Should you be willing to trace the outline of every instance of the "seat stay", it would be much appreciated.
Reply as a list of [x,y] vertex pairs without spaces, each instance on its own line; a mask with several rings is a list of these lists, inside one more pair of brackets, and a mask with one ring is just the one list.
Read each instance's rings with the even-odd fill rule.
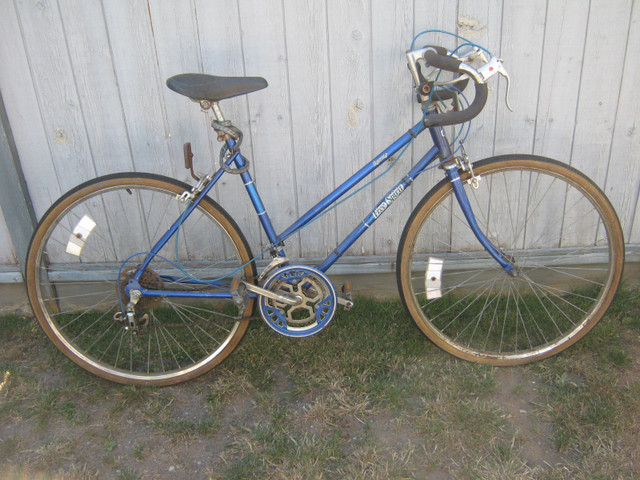
[[[424,122],[420,121],[383,151],[319,202],[279,235],[275,230],[251,175],[248,169],[239,174],[269,242],[269,249],[272,256],[285,256],[282,240],[303,228],[328,211],[333,204],[358,185],[362,180],[373,172],[425,130]],[[438,158],[447,160],[452,154],[444,129],[440,127],[429,128],[434,145],[385,196],[380,199],[374,208],[335,249],[315,268],[324,272],[329,269],[414,181],[432,163]],[[452,166],[444,170],[453,186],[455,195],[469,225],[478,240],[496,261],[509,273],[515,268],[508,262],[503,253],[496,249],[479,228],[464,190],[456,167]],[[226,172],[221,168],[214,175],[202,191],[187,208],[180,217],[154,246],[133,279],[134,283],[139,283],[139,278],[153,257],[179,229],[181,224],[197,206],[199,202],[213,187]],[[236,145],[235,139],[228,137],[225,141],[229,152],[233,152],[224,162],[228,167],[233,165],[241,171],[247,164]],[[217,103],[213,103],[215,117],[220,121],[224,119]],[[192,292],[193,297],[204,296],[201,292]]]
[[[179,216],[160,239],[153,246],[149,252],[139,252],[142,254],[146,254],[146,257],[138,269],[132,280],[136,283],[140,280],[141,276],[152,260],[173,236],[177,232],[184,221],[198,206],[202,198],[204,198],[220,178],[224,172],[220,169],[212,179],[194,199],[187,207],[183,213]],[[126,287],[128,292],[129,287]]]

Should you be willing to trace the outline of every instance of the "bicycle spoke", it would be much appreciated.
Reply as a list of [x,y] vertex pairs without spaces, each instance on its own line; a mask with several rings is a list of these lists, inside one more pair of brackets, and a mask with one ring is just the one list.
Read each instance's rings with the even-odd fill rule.
[[[179,234],[157,248],[157,255],[151,256],[147,254],[181,214],[181,207],[175,199],[188,187],[178,182],[147,173],[133,176],[113,175],[90,181],[71,195],[62,196],[52,214],[42,219],[38,243],[32,248],[28,262],[31,285],[37,285],[30,297],[37,298],[36,311],[40,323],[50,336],[60,338],[60,348],[78,363],[106,378],[124,383],[173,384],[209,370],[229,354],[247,329],[248,323],[239,320],[250,317],[255,301],[251,300],[245,309],[239,309],[230,298],[193,298],[193,294],[229,291],[228,283],[217,285],[193,281],[185,272],[189,271],[194,277],[213,278],[234,272],[234,278],[254,279],[257,275],[246,243],[227,214],[205,195],[181,224]],[[124,293],[125,285],[136,281],[140,289],[190,293],[190,299],[173,296],[144,296],[128,306],[129,298]],[[96,223],[73,242],[76,249],[72,254],[67,253],[69,240],[86,216]],[[141,263],[146,260],[145,270],[138,273]]]
[[[616,218],[602,214],[606,200],[586,180],[562,165],[533,157],[482,162],[473,169],[482,180],[479,190],[463,185],[479,227],[496,248],[512,259],[516,275],[510,276],[482,249],[455,200],[450,184],[442,184],[422,201],[413,217],[411,238],[403,238],[400,244],[398,281],[403,298],[413,317],[424,333],[446,350],[461,357],[501,364],[522,363],[560,351],[588,331],[604,312],[602,297],[619,283],[621,269],[619,258],[621,234],[616,237],[615,251],[610,232],[620,232]],[[426,299],[425,267],[410,268],[425,265],[427,257],[443,258],[438,298]],[[580,214],[567,215],[561,206],[577,205]],[[577,233],[565,235],[570,230],[585,232],[583,241]],[[591,236],[597,228],[601,237]]]
[[177,308],[172,304],[171,306],[178,316],[183,322],[185,326],[181,328],[187,328],[194,339],[198,344],[202,350],[206,354],[210,354],[209,350],[204,346],[200,340],[197,335],[195,335],[189,324],[189,319]]

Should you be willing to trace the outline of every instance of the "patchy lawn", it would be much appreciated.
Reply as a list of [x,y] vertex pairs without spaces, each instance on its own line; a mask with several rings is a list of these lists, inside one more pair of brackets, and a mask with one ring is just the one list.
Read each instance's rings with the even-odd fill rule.
[[628,479],[640,477],[640,291],[629,286],[620,293],[606,317],[580,344],[554,358],[523,367],[495,368],[457,360],[432,345],[413,324],[399,303],[359,299],[349,313],[340,312],[327,330],[310,339],[296,340],[280,337],[256,320],[239,347],[222,365],[198,379],[174,387],[146,388],[122,386],[106,382],[79,369],[52,346],[31,317],[0,316],[0,477],[11,479],[159,479],[239,479],[250,478],[299,479],[369,479],[408,478],[431,479]]

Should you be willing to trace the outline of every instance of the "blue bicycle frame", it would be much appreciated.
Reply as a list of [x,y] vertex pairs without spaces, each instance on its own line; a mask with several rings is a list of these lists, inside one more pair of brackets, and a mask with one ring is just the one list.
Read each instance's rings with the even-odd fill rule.
[[[243,181],[248,194],[269,241],[272,256],[284,256],[282,239],[288,237],[310,223],[355,186],[427,129],[422,120],[362,168],[318,203],[279,235],[276,232],[248,170],[239,174]],[[336,248],[324,261],[315,267],[325,273],[348,249],[387,209],[413,182],[423,171],[438,158],[445,162],[453,156],[443,127],[431,127],[429,129],[434,145],[409,171],[406,176],[383,196],[372,210],[363,220]],[[152,259],[178,230],[183,222],[225,173],[224,169],[219,169],[202,191],[167,231],[148,254],[146,259],[126,288],[127,293],[132,288],[139,289],[143,296],[160,297],[230,298],[229,281],[203,282],[222,288],[221,292],[183,292],[145,289],[139,285],[140,276]],[[451,183],[456,198],[471,229],[478,240],[492,257],[510,274],[515,274],[516,270],[503,253],[498,250],[487,238],[478,226],[456,166],[445,166],[445,172]],[[241,170],[247,165],[239,150],[234,150],[236,143],[233,139],[226,140],[228,151],[234,153],[225,161],[226,165]],[[188,283],[198,283],[195,279],[171,277],[166,280]]]

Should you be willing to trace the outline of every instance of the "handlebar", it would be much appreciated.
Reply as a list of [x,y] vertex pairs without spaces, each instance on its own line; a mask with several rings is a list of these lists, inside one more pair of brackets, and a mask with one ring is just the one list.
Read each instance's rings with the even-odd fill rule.
[[418,61],[423,61],[427,67],[432,67],[462,75],[457,81],[472,78],[475,88],[474,99],[468,107],[460,110],[425,115],[424,123],[426,127],[443,126],[459,124],[466,122],[477,116],[485,106],[488,96],[488,87],[485,81],[490,75],[483,74],[464,62],[482,55],[476,48],[460,56],[450,53],[444,47],[429,46],[422,49],[414,51],[408,53],[409,67],[412,73],[417,87],[421,86],[424,82]]

